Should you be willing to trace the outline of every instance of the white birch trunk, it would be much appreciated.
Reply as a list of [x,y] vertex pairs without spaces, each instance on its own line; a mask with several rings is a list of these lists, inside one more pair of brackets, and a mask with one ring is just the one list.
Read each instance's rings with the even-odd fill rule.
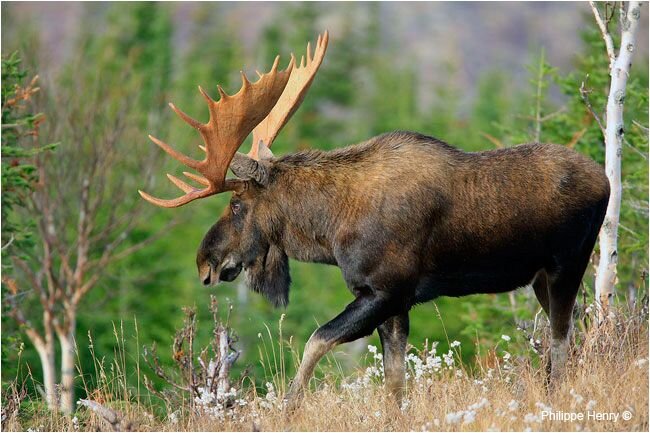
[[[621,166],[622,144],[624,130],[623,111],[627,81],[631,65],[632,55],[636,48],[636,35],[639,24],[642,2],[637,1],[628,3],[627,14],[622,20],[622,34],[619,54],[610,64],[610,73],[611,79],[606,111],[606,132],[605,136],[606,152],[606,173],[610,183],[611,192],[606,214],[600,234],[600,256],[595,285],[596,299],[599,304],[599,316],[601,320],[607,316],[609,306],[617,279],[617,265],[618,261],[617,244],[617,237],[620,213],[622,188],[621,183]],[[607,35],[603,34],[607,43]]]
[[75,359],[75,344],[76,316],[76,312],[68,312],[68,326],[67,333],[59,334],[59,339],[61,350],[61,376],[60,399],[60,410],[65,414],[71,414],[74,410],[75,401],[74,396]]
[[52,336],[46,338],[46,343],[41,343],[33,342],[39,356],[40,361],[43,374],[43,383],[45,394],[46,403],[51,410],[57,410],[58,406],[56,395],[56,380],[55,357],[55,350]]

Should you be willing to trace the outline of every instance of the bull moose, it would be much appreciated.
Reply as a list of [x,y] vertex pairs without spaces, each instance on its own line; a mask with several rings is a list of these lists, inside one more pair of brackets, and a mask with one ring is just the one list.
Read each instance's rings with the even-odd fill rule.
[[[275,158],[269,149],[277,135],[301,103],[322,61],[328,44],[328,32],[319,37],[312,57],[310,45],[298,66],[293,55],[286,70],[278,70],[279,55],[270,71],[251,84],[242,71],[242,88],[236,95],[227,95],[220,86],[218,103],[199,88],[209,107],[209,123],[200,123],[170,104],[171,108],[203,137],[205,159],[198,161],[179,153],[159,139],[149,138],[175,159],[203,174],[183,173],[204,188],[197,188],[169,174],[170,180],[186,194],[173,200],[161,200],[140,191],[142,198],[161,207],[176,207],[217,193],[233,191],[229,206],[201,241],[196,260],[200,279],[205,286],[235,279],[244,270],[250,287],[280,307],[288,304],[290,280],[288,258],[338,266],[354,299],[339,315],[316,330],[307,342],[301,364],[288,394],[290,402],[298,402],[319,360],[334,346],[369,335],[377,328],[383,347],[386,388],[400,400],[405,382],[404,356],[409,328],[409,310],[415,305],[443,296],[458,297],[471,294],[508,292],[530,284],[551,322],[550,384],[557,383],[565,372],[576,294],[603,221],[609,196],[609,184],[602,167],[583,155],[560,145],[534,143],[483,152],[464,152],[437,139],[412,132],[390,132],[355,145],[331,151],[307,150]],[[252,130],[253,144],[248,155],[236,152]],[[229,168],[236,177],[225,179]]]

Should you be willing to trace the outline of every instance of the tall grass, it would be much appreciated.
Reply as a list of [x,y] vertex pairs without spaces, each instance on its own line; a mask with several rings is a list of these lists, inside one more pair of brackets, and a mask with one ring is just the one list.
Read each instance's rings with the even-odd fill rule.
[[[115,352],[110,362],[95,352],[91,337],[89,349],[93,359],[93,372],[79,372],[79,378],[89,399],[112,412],[116,422],[108,423],[102,413],[80,405],[72,418],[49,412],[39,398],[27,397],[12,414],[4,411],[11,400],[11,391],[3,396],[3,429],[9,431],[25,430],[86,431],[118,429],[177,431],[323,430],[348,431],[574,431],[590,430],[611,431],[648,431],[648,311],[644,308],[636,311],[620,311],[601,327],[591,323],[591,312],[579,319],[566,380],[550,394],[545,387],[546,371],[544,361],[548,347],[546,322],[542,318],[532,335],[520,329],[517,334],[501,336],[499,343],[492,347],[478,347],[475,363],[460,363],[463,347],[457,342],[450,342],[450,351],[440,353],[436,342],[425,342],[421,348],[410,347],[406,361],[408,369],[407,394],[400,409],[383,390],[383,358],[379,349],[370,345],[365,360],[352,375],[345,375],[333,356],[321,361],[321,371],[297,412],[286,413],[282,399],[288,382],[283,354],[290,350],[294,364],[299,361],[296,343],[283,335],[281,318],[276,338],[269,327],[259,335],[259,355],[266,375],[264,389],[256,389],[252,379],[233,382],[233,388],[224,399],[194,399],[185,395],[175,406],[161,405],[151,393],[140,394],[140,374],[151,374],[137,362],[133,372],[127,371],[125,333],[122,325],[114,326]],[[128,374],[138,374],[137,386],[129,386]]]

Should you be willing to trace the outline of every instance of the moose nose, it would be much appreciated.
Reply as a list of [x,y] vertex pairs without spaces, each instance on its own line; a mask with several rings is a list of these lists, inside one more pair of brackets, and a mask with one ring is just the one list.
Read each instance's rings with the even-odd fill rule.
[[211,281],[210,274],[210,272],[208,272],[206,276],[203,279],[203,285],[205,286],[209,286]]

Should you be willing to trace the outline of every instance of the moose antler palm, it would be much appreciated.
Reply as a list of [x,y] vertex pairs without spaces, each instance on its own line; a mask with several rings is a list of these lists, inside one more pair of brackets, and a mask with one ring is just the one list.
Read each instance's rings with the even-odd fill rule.
[[313,58],[311,52],[311,44],[308,42],[306,57],[302,56],[299,66],[294,67],[285,89],[276,105],[266,118],[253,129],[253,144],[248,156],[254,159],[259,160],[259,146],[262,144],[270,148],[279,132],[295,112],[302,102],[323,60],[327,48],[329,36],[326,30],[323,35],[318,36]]
[[[281,129],[301,103],[323,59],[327,45],[328,34],[326,31],[323,36],[319,35],[313,59],[309,43],[307,47],[307,61],[302,57],[300,67],[295,67],[295,58],[292,53],[290,63],[284,71],[278,71],[279,55],[269,73],[263,74],[257,73],[260,77],[256,83],[250,83],[242,71],[242,86],[239,92],[231,97],[219,86],[220,101],[214,101],[199,85],[199,90],[208,103],[210,117],[208,123],[204,124],[192,118],[170,103],[170,107],[188,124],[199,131],[205,145],[200,147],[206,152],[205,160],[199,161],[191,158],[177,151],[162,141],[150,135],[150,139],[175,159],[199,172],[202,176],[187,172],[182,174],[205,187],[198,189],[168,173],[168,178],[186,194],[170,200],[159,199],[139,190],[140,195],[152,204],[163,207],[178,207],[197,199],[203,198],[222,192],[236,189],[243,183],[239,180],[226,180],[227,171],[233,159],[237,158],[237,166],[241,167],[258,159],[260,146],[270,146]],[[253,131],[253,146],[248,156],[236,153],[251,131]]]

